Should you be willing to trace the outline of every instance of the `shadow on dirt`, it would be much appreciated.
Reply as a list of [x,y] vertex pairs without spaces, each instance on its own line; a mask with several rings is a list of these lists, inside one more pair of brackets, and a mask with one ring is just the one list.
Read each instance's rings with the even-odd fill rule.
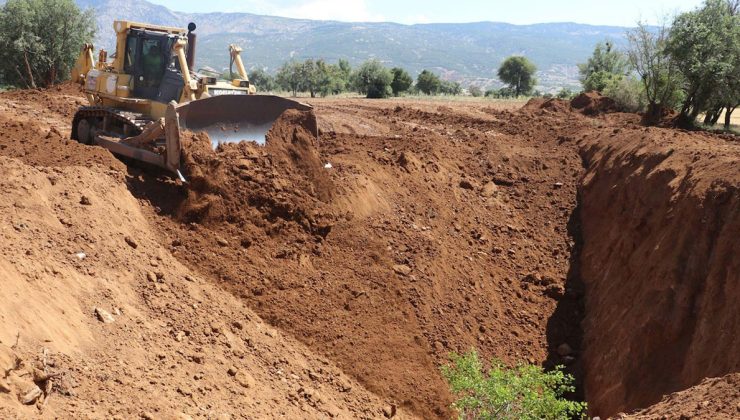
[[579,191],[578,205],[573,211],[569,219],[567,227],[569,235],[574,243],[571,253],[565,287],[565,294],[560,300],[553,314],[547,322],[546,335],[548,341],[549,357],[542,366],[548,370],[558,365],[565,365],[565,372],[572,375],[575,379],[575,392],[566,397],[583,402],[585,396],[583,379],[584,375],[583,365],[581,360],[583,335],[582,322],[585,316],[584,304],[585,290],[580,273],[580,255],[582,248],[580,209],[580,193]]
[[138,199],[148,201],[159,215],[168,216],[174,216],[187,195],[186,188],[180,184],[167,172],[163,170],[137,163],[126,162],[128,169],[127,186],[132,195]]

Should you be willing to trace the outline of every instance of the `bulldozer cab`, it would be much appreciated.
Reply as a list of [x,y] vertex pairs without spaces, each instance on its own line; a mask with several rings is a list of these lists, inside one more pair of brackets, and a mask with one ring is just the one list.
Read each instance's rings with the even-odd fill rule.
[[177,35],[132,28],[127,35],[124,62],[124,72],[132,76],[133,84],[133,96],[138,98],[154,100],[165,103],[179,98],[182,89],[183,79],[176,58],[172,53],[172,47],[178,39]]

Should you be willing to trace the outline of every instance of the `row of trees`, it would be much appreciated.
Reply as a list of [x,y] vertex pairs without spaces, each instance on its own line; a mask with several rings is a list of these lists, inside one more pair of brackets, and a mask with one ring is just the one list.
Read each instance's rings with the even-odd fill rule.
[[693,125],[700,114],[704,114],[703,124],[715,125],[724,111],[725,118],[724,125],[729,129],[732,113],[740,103],[740,0],[706,0],[702,6],[696,10],[678,15],[671,24],[652,28],[641,23],[633,30],[628,33],[629,46],[625,52],[616,50],[609,42],[598,44],[587,62],[579,66],[581,81],[585,90],[598,90],[613,98],[628,111],[646,110],[647,121],[656,122],[663,114],[665,109],[672,108],[679,111],[679,123],[684,126]]
[[262,91],[274,91],[281,90],[290,92],[295,96],[299,93],[309,93],[312,97],[333,95],[345,92],[358,92],[370,98],[381,98],[399,95],[406,92],[429,94],[459,95],[463,92],[460,83],[443,80],[435,74],[427,70],[422,71],[415,81],[406,70],[398,67],[388,69],[378,60],[368,60],[353,70],[348,61],[341,59],[335,64],[327,63],[323,60],[308,59],[302,62],[290,61],[282,65],[275,76],[271,76],[263,69],[254,69],[249,75],[251,81]]
[[[397,96],[406,92],[433,95],[458,95],[463,92],[460,83],[441,79],[438,75],[425,69],[414,80],[405,69],[397,67],[389,69],[383,66],[381,62],[375,59],[366,61],[353,71],[347,60],[340,59],[337,64],[330,64],[322,60],[308,59],[302,62],[290,61],[282,65],[275,76],[271,76],[263,69],[257,69],[250,72],[250,80],[262,91],[270,91],[283,90],[292,93],[294,97],[300,92],[310,93],[311,97],[324,96],[346,92],[358,92],[370,98],[384,98],[392,95]],[[485,96],[498,97],[512,97],[532,95],[536,80],[534,76],[536,68],[526,57],[514,56],[504,61],[498,71],[499,78],[509,86],[504,88],[485,92]],[[471,86],[468,90],[472,96],[482,96],[483,92],[479,87]]]

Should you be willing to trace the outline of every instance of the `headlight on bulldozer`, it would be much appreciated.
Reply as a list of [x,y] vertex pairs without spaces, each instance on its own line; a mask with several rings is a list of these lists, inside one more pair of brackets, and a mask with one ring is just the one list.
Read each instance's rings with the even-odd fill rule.
[[251,82],[242,80],[242,81],[239,82],[239,87],[243,87],[248,88]]
[[204,77],[202,80],[204,85],[214,85],[217,83],[217,79],[216,77],[212,77],[208,76],[210,77]]

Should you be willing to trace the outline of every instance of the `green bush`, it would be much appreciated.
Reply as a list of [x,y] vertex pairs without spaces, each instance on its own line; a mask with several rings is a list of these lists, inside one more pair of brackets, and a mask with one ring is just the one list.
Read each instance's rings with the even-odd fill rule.
[[643,84],[635,78],[630,77],[626,77],[614,81],[605,87],[602,93],[615,101],[620,111],[627,112],[641,112],[645,111],[647,104],[647,100]]
[[393,73],[388,69],[383,66],[381,62],[376,59],[372,59],[363,63],[352,76],[353,83],[358,92],[366,95],[367,98],[388,98],[392,93],[391,84],[393,80]]
[[490,369],[486,374],[475,350],[463,355],[451,354],[451,363],[441,368],[443,376],[447,381],[456,400],[452,407],[458,411],[460,419],[511,419],[524,420],[584,418],[587,404],[564,399],[563,394],[574,391],[572,376],[563,373],[560,366],[550,372],[546,372],[540,367],[521,363],[514,368],[507,368],[501,361],[493,359]]
[[476,97],[481,97],[483,94],[483,92],[481,88],[477,86],[470,86],[468,89],[471,96]]

